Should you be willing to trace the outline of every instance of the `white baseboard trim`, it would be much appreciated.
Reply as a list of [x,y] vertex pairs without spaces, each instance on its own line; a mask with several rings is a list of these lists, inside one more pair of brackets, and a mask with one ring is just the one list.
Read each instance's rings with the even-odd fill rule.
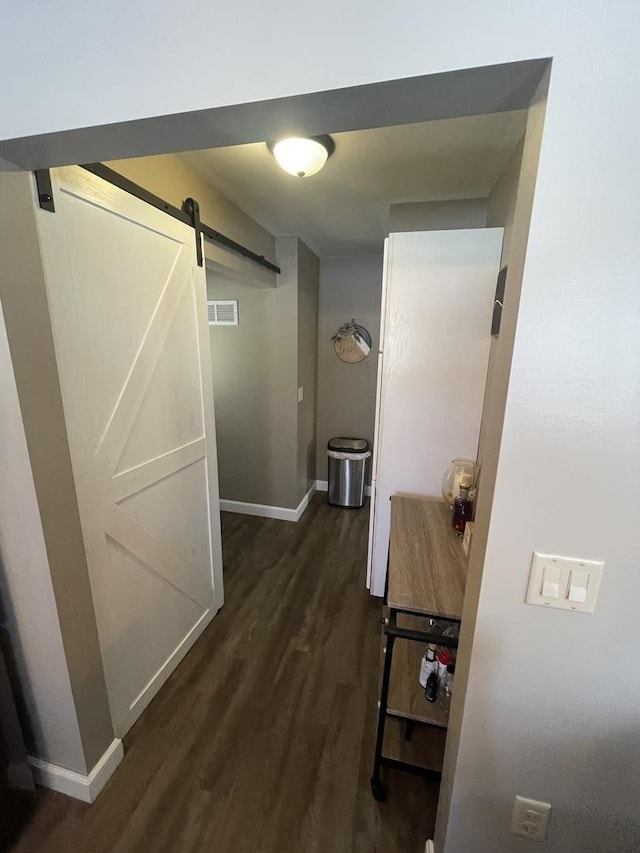
[[[315,486],[316,490],[324,492],[328,491],[328,481],[324,480],[316,480]],[[365,495],[369,497],[371,496],[371,486],[365,484]]]
[[263,517],[294,522],[298,522],[302,516],[316,488],[315,482],[310,488],[296,508],[289,508],[266,505],[230,500],[220,500],[220,510],[235,513]]
[[296,522],[299,521],[307,507],[312,497],[316,490],[315,481],[308,490],[307,492],[296,509]]
[[75,798],[88,803],[94,802],[124,757],[124,749],[121,739],[114,739],[108,748],[89,774],[82,774],[34,757],[29,756],[29,762],[33,769],[34,777],[37,784]]

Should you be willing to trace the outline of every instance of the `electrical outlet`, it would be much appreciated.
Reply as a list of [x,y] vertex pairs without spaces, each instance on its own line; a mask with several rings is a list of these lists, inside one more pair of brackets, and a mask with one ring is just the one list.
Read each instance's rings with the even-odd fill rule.
[[546,836],[551,810],[551,804],[522,797],[516,796],[513,808],[511,830],[514,834],[522,835],[532,840],[543,841]]

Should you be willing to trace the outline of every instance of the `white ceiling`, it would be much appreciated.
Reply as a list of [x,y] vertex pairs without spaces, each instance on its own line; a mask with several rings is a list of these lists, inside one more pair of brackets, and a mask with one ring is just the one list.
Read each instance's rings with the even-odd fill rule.
[[393,203],[486,197],[507,164],[509,157],[524,131],[526,111],[515,111],[333,134],[337,149],[323,170],[315,176],[301,179],[282,172],[264,142],[192,152],[181,156],[241,208],[276,236],[297,235],[321,256],[351,255],[380,253],[387,228],[389,205]]

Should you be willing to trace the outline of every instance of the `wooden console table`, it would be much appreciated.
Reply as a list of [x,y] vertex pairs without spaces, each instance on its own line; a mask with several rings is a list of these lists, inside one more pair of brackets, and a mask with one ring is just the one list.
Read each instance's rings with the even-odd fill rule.
[[457,638],[442,636],[435,623],[460,623],[468,563],[460,539],[451,528],[451,511],[445,501],[427,498],[392,496],[390,539],[385,603],[388,614],[383,620],[383,664],[373,773],[371,783],[373,796],[380,801],[386,799],[386,789],[381,778],[382,766],[439,777],[441,773],[448,715],[438,704],[428,702],[419,683],[420,664],[425,644],[434,643],[440,646],[457,647]]

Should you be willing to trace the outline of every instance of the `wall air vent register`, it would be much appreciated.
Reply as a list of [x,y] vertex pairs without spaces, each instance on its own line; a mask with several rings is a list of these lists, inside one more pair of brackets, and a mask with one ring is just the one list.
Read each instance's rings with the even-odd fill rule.
[[212,326],[218,325],[233,326],[238,326],[238,300],[212,300],[207,302],[208,308],[208,324]]

